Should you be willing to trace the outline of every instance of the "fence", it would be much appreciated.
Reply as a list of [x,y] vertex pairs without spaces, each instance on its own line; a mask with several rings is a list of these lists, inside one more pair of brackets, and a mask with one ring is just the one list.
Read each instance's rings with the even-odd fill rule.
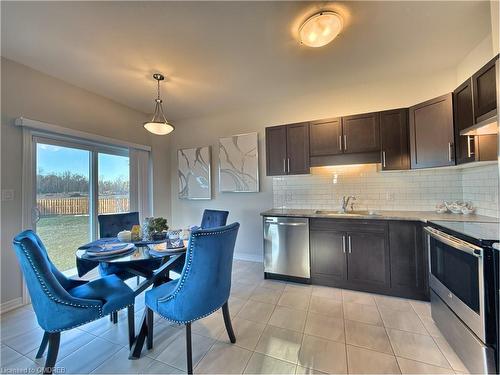
[[[41,198],[37,199],[37,205],[40,212],[40,216],[63,215],[89,215],[89,202],[88,197],[76,197],[74,198]],[[99,213],[106,213],[125,212],[129,211],[129,197],[104,197],[99,199]]]

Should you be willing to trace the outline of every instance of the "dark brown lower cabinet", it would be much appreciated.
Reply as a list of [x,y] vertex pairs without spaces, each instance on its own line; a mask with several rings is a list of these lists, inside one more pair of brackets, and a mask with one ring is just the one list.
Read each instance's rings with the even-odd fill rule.
[[331,219],[310,219],[311,283],[317,284],[404,297],[427,299],[426,262],[424,251],[422,229],[420,223],[400,221],[386,221]]
[[390,259],[391,269],[391,289],[405,295],[410,297],[423,298],[427,295],[426,290],[428,285],[427,270],[427,255],[424,249],[424,237],[421,223],[417,222],[395,221],[389,222],[389,241],[391,253]]
[[360,228],[354,226],[353,231],[348,232],[348,273],[348,282],[353,285],[371,287],[377,287],[386,288],[390,286],[390,274],[389,249],[387,241],[387,232],[385,226],[379,231],[364,232],[362,227]]
[[345,246],[346,236],[344,232],[340,232],[333,230],[325,230],[321,229],[311,230],[310,235],[311,263],[311,268],[314,272],[314,276],[326,282],[329,280],[343,281],[347,279],[347,259],[345,251]]

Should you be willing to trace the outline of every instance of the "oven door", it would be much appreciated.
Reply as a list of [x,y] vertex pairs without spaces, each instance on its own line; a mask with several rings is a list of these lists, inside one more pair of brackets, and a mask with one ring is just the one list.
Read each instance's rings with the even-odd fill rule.
[[429,265],[430,273],[430,287],[450,308],[476,335],[480,339],[485,342],[486,338],[485,329],[484,288],[483,257],[483,249],[442,232],[432,227],[424,227],[428,235]]

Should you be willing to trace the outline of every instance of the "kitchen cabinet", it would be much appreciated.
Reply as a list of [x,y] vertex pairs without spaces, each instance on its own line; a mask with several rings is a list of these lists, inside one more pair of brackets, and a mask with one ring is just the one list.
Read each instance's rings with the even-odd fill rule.
[[312,277],[326,282],[331,281],[343,281],[347,279],[347,259],[345,251],[346,245],[346,237],[345,233],[341,231],[337,231],[333,228],[311,229],[310,234],[311,271]]
[[309,126],[310,138],[310,156],[323,156],[340,154],[343,152],[342,145],[342,130],[341,117],[327,120],[311,122]]
[[317,284],[412,298],[426,299],[428,286],[427,279],[427,259],[424,249],[424,238],[421,224],[417,222],[400,221],[310,218],[310,239],[311,283]]
[[365,228],[353,226],[353,229],[349,231],[347,235],[348,257],[348,283],[359,286],[390,288],[390,268],[389,249],[387,239],[386,225],[385,225],[376,230],[366,231]]
[[427,257],[424,248],[424,240],[422,226],[420,222],[392,221],[388,223],[389,229],[390,262],[391,276],[391,288],[401,293],[405,293],[410,296],[425,296],[427,285]]
[[415,169],[433,167],[454,165],[455,162],[452,95],[451,93],[427,101],[409,108],[410,142],[411,168]]
[[[456,154],[456,163],[459,164],[476,161],[496,160],[497,156],[497,137],[493,135],[469,136],[459,134],[462,130],[472,126],[479,120],[489,116],[496,111],[496,102],[492,108],[491,102],[491,98],[487,100],[492,94],[488,92],[490,88],[496,89],[495,82],[495,72],[491,75],[491,63],[495,61],[490,61],[471,78],[466,81],[453,91],[453,99]],[[476,110],[480,110],[482,114],[476,115]],[[482,100],[482,104],[477,104],[476,100]],[[477,84],[482,85],[478,88],[474,89]],[[487,82],[488,79],[493,82]],[[487,112],[484,108],[488,108]]]
[[404,170],[410,168],[410,159],[408,133],[408,108],[380,112],[380,131],[381,153],[381,158],[382,170]]
[[273,176],[286,174],[286,159],[287,155],[286,150],[286,127],[284,126],[266,127],[266,171],[268,176]]
[[375,291],[386,289],[390,286],[390,274],[389,251],[387,237],[387,227],[385,223],[377,223],[360,221],[356,223],[348,220],[316,219],[310,219],[310,228],[311,276],[313,283],[366,290]]
[[475,160],[475,144],[473,136],[464,136],[460,135],[460,131],[468,127],[473,125],[474,117],[473,113],[472,90],[472,80],[469,79],[453,91],[454,120],[456,159],[457,164],[460,164],[473,161]]
[[343,145],[343,153],[355,153],[379,151],[380,149],[380,139],[379,112],[371,113],[342,117]]
[[309,173],[309,123],[294,124],[271,127],[266,128],[266,176],[272,176],[282,175],[305,174]]
[[475,123],[482,121],[482,120],[490,117],[495,114],[497,109],[496,94],[496,80],[495,63],[498,58],[498,55],[491,60],[472,76],[473,103],[474,113],[474,119]]
[[380,138],[379,115],[378,113],[363,114],[325,120],[310,122],[310,166],[316,166],[351,164],[376,163],[380,161]]

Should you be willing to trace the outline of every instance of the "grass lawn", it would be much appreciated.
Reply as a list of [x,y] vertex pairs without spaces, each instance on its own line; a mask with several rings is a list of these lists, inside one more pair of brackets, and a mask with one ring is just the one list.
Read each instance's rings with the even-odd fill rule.
[[82,216],[60,215],[59,216],[41,217],[37,224],[37,232],[45,245],[52,261],[60,271],[64,271],[76,267],[75,257],[75,253],[78,247],[90,241],[89,216]]

